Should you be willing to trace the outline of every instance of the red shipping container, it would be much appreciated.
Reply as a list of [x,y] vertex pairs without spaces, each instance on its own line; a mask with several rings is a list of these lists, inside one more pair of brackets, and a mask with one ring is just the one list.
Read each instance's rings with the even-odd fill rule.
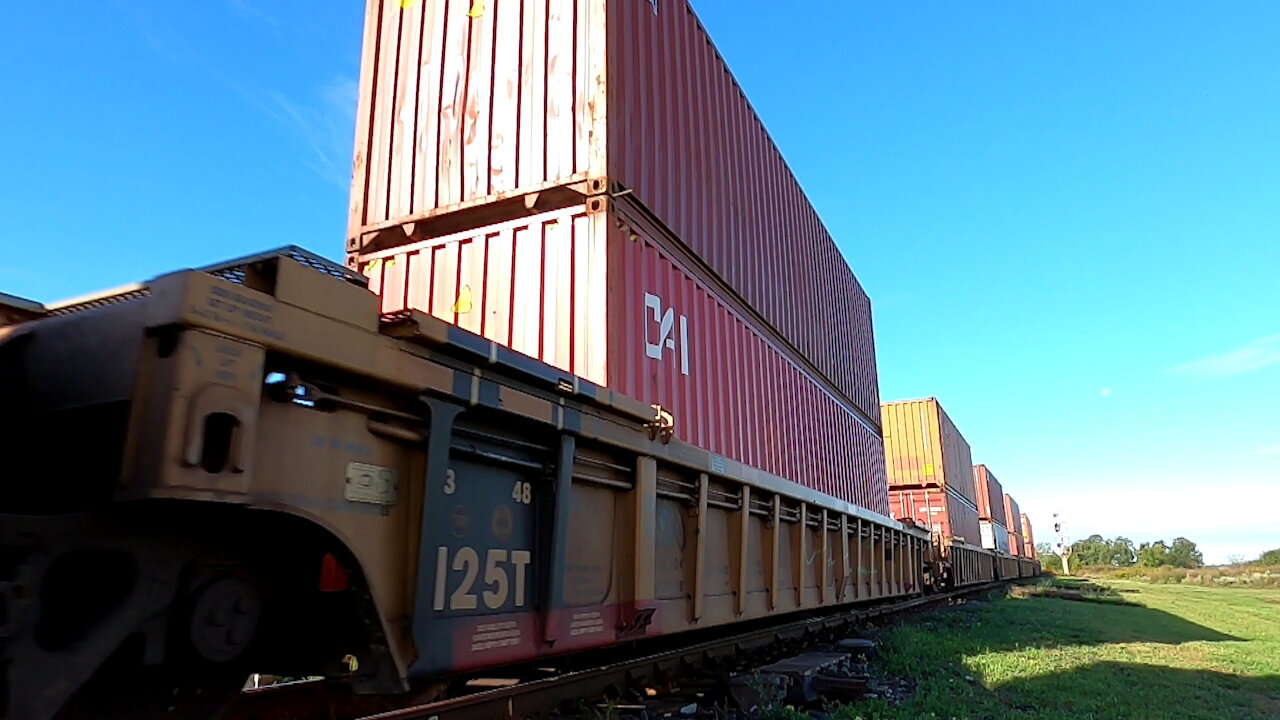
[[875,424],[785,352],[775,335],[752,321],[752,316],[693,262],[626,204],[594,199],[589,206],[577,206],[368,254],[361,268],[388,312],[416,308],[595,383],[672,412],[677,438],[884,515],[888,510],[882,441]]
[[[1010,552],[1012,555],[1025,556],[1024,546],[1018,523],[1011,523],[1009,527],[1010,545]],[[1006,517],[1011,518],[1019,518],[1021,514],[1017,502],[1009,495],[1005,493],[1004,498]]]
[[1037,557],[1037,552],[1035,548],[1035,542],[1031,524],[1026,514],[1020,514],[1020,522],[1021,530],[1025,551],[1025,556],[1033,559]]
[[973,477],[979,514],[980,518],[986,520],[993,520],[999,524],[1007,527],[1008,523],[1003,500],[1004,496],[1002,485],[985,465],[980,464],[973,467]]
[[976,507],[952,490],[932,489],[904,489],[890,487],[889,491],[890,517],[900,521],[908,519],[928,529],[946,543],[956,541],[979,547],[981,542],[981,530]]
[[626,193],[646,209],[782,336],[783,340],[867,415],[875,416],[879,403],[869,300],[689,4],[639,0],[549,0],[542,2],[447,0],[367,0],[347,248],[356,265],[371,251],[583,202],[591,195]]

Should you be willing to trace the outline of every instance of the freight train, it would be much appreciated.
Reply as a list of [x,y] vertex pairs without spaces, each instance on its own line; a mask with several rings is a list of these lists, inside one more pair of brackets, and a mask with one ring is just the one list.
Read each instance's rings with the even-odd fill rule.
[[0,659],[6,718],[216,716],[252,672],[336,678],[369,695],[420,697],[458,677],[585,651],[637,646],[659,638],[877,602],[1038,573],[1028,522],[934,400],[880,403],[869,300],[689,7],[636,0],[550,0],[546,3],[368,0],[346,265],[292,246],[49,306],[0,294],[0,409],[6,492],[0,495]]
[[295,247],[217,266],[169,274],[114,292],[47,307],[7,302],[12,314],[33,318],[0,329],[3,405],[9,483],[0,524],[6,626],[2,643],[9,718],[48,719],[71,699],[63,717],[100,717],[106,706],[136,717],[170,708],[195,718],[238,690],[249,672],[342,677],[367,693],[397,693],[460,673],[768,617],[906,597],[938,588],[1034,574],[1035,561],[984,550],[910,519],[899,521],[674,438],[670,415],[420,312],[382,313],[364,278]]

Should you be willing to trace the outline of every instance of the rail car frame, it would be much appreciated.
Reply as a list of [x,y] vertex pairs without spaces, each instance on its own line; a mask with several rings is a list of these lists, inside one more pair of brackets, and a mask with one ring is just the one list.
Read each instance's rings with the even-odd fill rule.
[[396,693],[454,672],[636,641],[647,637],[924,592],[939,581],[929,569],[930,534],[670,438],[671,416],[414,311],[383,317],[360,276],[294,246],[206,268],[176,272],[122,290],[44,309],[40,318],[0,328],[0,369],[19,381],[0,384],[9,480],[0,508],[0,595],[7,611],[0,649],[8,690],[7,717],[43,720],[65,707],[89,714],[108,706],[133,714],[153,706],[215,714],[251,671],[345,677],[364,693]]

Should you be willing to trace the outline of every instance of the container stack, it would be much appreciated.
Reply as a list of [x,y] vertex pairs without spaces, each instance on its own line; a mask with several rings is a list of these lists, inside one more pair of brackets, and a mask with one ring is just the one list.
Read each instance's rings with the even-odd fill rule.
[[368,276],[387,313],[410,310],[428,313],[601,386],[640,399],[673,418],[676,439],[884,514],[888,512],[870,302],[688,4],[626,0],[549,0],[542,2],[447,0],[368,0],[347,247],[349,266]]
[[1024,556],[1033,559],[1037,558],[1037,553],[1031,524],[1026,514],[1020,514],[1021,537],[1023,542],[1024,552]]
[[973,475],[976,493],[982,543],[982,547],[1005,553],[1010,553],[1008,528],[1009,524],[1005,511],[1003,486],[986,465],[980,464],[973,467]]
[[886,464],[892,517],[900,520],[909,519],[931,530],[946,546],[955,541],[978,547],[981,535],[970,446],[935,398],[886,403],[881,406]]
[[[1022,536],[1019,519],[1018,523],[1012,523],[1008,533],[1009,537],[1010,554],[1018,556],[1032,557],[1026,554],[1024,541]],[[1017,502],[1009,495],[1005,493],[1004,500],[1006,517],[1011,518],[1021,518],[1022,514]]]

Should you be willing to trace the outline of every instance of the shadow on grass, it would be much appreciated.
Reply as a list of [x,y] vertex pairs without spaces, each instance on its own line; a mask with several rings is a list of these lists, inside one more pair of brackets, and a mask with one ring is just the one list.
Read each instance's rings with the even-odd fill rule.
[[991,700],[1010,715],[1051,717],[1057,715],[1084,718],[1179,718],[1189,720],[1224,718],[1246,720],[1280,717],[1280,676],[1247,677],[1215,671],[1182,669],[1141,663],[1105,661],[1071,669],[1003,683],[993,688]]
[[[1064,602],[1057,598],[1033,597],[1004,601],[1003,594],[980,601],[961,604],[932,617],[925,617],[920,624],[932,630],[954,630],[957,634],[955,650],[963,655],[1035,647],[1050,648],[1068,646],[1134,643],[1179,644],[1189,642],[1241,642],[1242,638],[1206,627],[1168,612],[1129,602],[1111,588],[1074,583],[1073,587],[1085,593],[1094,592],[1102,602]],[[985,612],[992,600],[1002,601],[998,619]],[[989,624],[982,633],[969,631],[984,624]]]
[[[1003,598],[1003,594],[916,618],[884,636],[877,670],[892,678],[910,678],[915,690],[911,698],[897,708],[878,703],[851,708],[863,717],[890,720],[925,717],[972,719],[1022,717],[1043,720],[1134,718],[1204,720],[1221,718],[1255,720],[1280,718],[1280,676],[1249,677],[1222,672],[1181,668],[1179,664],[1199,664],[1210,651],[1190,643],[1243,642],[1242,638],[1204,626],[1165,611],[1126,601],[1110,588],[1076,582],[1056,586],[1097,593],[1103,602],[1080,602],[1049,597]],[[1163,645],[1120,652],[1122,660],[1099,659],[1092,647],[1128,643]]]

